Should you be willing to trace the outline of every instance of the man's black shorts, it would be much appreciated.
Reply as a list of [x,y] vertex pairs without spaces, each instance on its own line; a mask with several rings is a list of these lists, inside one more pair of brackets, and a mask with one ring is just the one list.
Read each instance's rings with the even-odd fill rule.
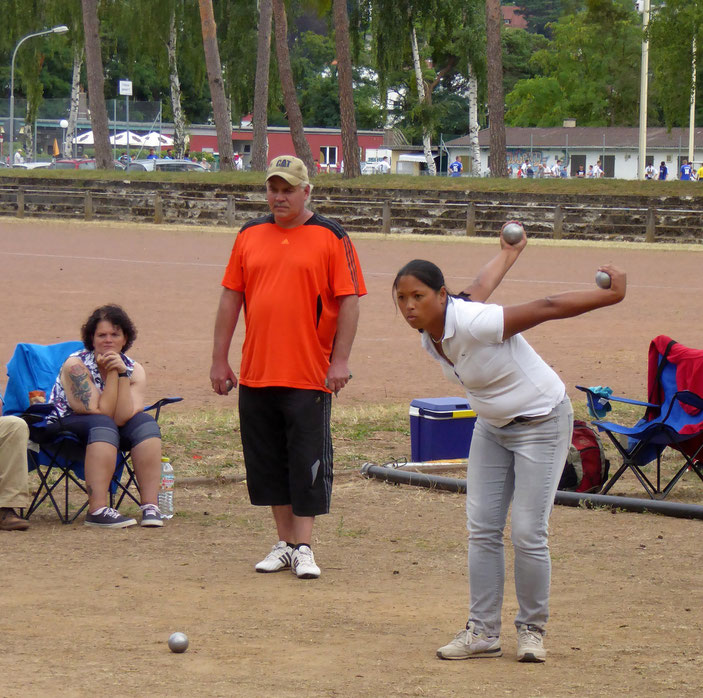
[[331,394],[321,391],[279,387],[254,388],[239,386],[239,406],[241,433],[250,502],[255,505],[291,505],[295,516],[313,516],[328,513],[330,504],[333,474],[333,453],[330,428]]

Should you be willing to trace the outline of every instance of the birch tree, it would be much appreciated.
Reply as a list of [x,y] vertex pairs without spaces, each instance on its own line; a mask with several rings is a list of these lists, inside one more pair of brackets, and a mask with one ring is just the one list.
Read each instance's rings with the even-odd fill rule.
[[85,50],[82,42],[74,40],[73,49],[73,59],[71,89],[68,125],[63,146],[62,151],[66,157],[73,157],[73,143],[76,136],[78,115],[80,103],[80,95],[81,73],[84,60]]
[[[417,83],[418,99],[420,103],[428,104],[428,97],[420,63],[420,58],[415,27],[411,25],[411,46],[416,83]],[[422,126],[422,133],[423,149],[427,165],[428,171],[431,176],[436,176],[436,167],[432,153],[430,131],[424,118]]]
[[481,163],[479,139],[478,100],[478,80],[472,64],[469,61],[468,66],[469,111],[469,134],[471,158],[471,174],[475,176],[480,176],[481,170]]
[[178,59],[177,45],[179,28],[176,13],[177,9],[175,3],[170,9],[168,40],[166,42],[166,46],[168,58],[170,95],[174,124],[174,139],[173,148],[176,158],[183,158],[185,153],[187,132],[185,115],[182,106],[182,94],[178,69]]

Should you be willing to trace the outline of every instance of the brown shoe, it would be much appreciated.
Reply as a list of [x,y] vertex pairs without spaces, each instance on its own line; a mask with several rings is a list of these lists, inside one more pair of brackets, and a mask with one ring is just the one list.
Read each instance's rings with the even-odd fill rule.
[[30,525],[28,521],[18,516],[12,508],[1,507],[0,510],[0,530],[10,531],[19,530],[27,530]]

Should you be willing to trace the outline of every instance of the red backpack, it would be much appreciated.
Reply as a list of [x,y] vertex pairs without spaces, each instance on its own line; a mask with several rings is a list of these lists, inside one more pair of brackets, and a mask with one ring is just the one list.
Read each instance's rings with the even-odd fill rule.
[[557,489],[579,492],[598,493],[607,480],[610,463],[606,457],[601,440],[597,432],[585,422],[580,420],[574,420],[572,441],[566,463]]

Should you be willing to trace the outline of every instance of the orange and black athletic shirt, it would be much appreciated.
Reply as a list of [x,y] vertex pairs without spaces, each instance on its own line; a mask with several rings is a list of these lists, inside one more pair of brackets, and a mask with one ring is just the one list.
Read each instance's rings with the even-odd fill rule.
[[343,228],[336,221],[314,214],[307,222],[297,227],[288,229],[277,226],[272,215],[253,220],[243,226],[236,238],[222,284],[226,288],[243,293],[246,329],[239,380],[241,384],[251,387],[283,386],[304,389],[323,390],[335,338],[339,308],[338,297],[352,295],[365,296],[366,289],[355,248]]

